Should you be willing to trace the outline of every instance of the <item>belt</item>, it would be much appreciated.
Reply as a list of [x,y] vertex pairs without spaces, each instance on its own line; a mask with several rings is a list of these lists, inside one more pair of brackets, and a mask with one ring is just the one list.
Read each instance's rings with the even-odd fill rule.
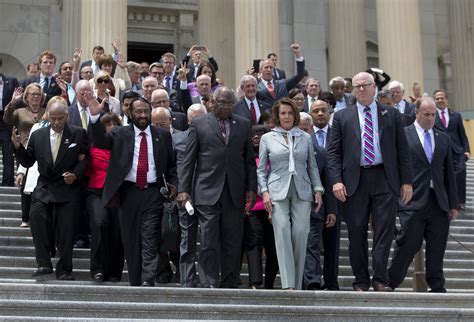
[[362,165],[361,168],[364,169],[382,168],[383,168],[383,164],[377,164],[375,165]]
[[[136,183],[134,182],[128,181],[124,181],[122,185],[125,187],[136,186]],[[145,189],[153,187],[159,187],[159,184],[156,182],[152,182],[154,183],[149,183],[143,188]]]

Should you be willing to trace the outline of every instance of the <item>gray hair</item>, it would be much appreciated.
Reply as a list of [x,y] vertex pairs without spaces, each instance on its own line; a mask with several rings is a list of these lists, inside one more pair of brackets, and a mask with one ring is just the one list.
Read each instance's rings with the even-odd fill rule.
[[240,84],[240,88],[243,88],[245,82],[250,81],[251,81],[255,82],[256,86],[258,84],[257,81],[257,80],[254,76],[250,75],[244,75],[241,79]]
[[300,112],[300,124],[303,121],[308,121],[312,127],[313,124],[313,120],[312,118],[308,113],[304,112]]
[[388,90],[391,90],[395,88],[400,87],[401,90],[404,91],[404,86],[401,82],[394,80],[395,81],[391,81],[388,86]]
[[393,100],[393,95],[391,91],[389,90],[381,90],[383,91],[379,91],[377,95],[377,100],[380,100],[382,98],[387,98],[391,100]]
[[305,86],[306,87],[308,86],[310,82],[316,81],[319,85],[320,87],[320,80],[317,79],[313,77],[309,77],[306,81]]
[[206,113],[205,114],[207,113],[207,109],[203,105],[199,103],[195,103],[190,106],[189,107],[187,111],[187,115],[188,119],[191,117],[194,112],[202,110]]
[[345,84],[345,82],[344,78],[340,76],[335,76],[337,77],[332,78],[329,83],[329,87],[332,87],[335,82],[340,82],[344,84]]
[[86,86],[89,86],[91,89],[91,86],[88,80],[81,80],[77,82],[75,88],[76,93],[79,92],[80,89]]
[[154,115],[158,114],[162,112],[164,112],[169,119],[171,119],[171,114],[169,110],[170,109],[168,109],[164,107],[157,107],[152,109],[152,115]]
[[162,94],[166,96],[168,100],[170,99],[169,96],[168,92],[166,90],[159,88],[157,89],[156,89],[152,92],[151,96],[152,100],[154,96]]
[[136,62],[132,61],[128,61],[130,62],[127,62],[126,67],[127,67],[127,71],[130,72],[136,71],[140,69],[141,65]]

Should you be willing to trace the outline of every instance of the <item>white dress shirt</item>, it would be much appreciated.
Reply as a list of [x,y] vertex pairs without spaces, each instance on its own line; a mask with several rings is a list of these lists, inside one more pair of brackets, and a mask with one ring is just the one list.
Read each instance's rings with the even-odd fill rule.
[[444,112],[444,116],[446,121],[446,129],[449,125],[450,116],[449,118],[449,112],[448,108],[446,108],[443,110],[442,110],[438,108],[437,107],[437,111],[440,118],[442,121],[442,112]]
[[258,124],[261,115],[260,110],[256,97],[251,101],[246,97],[245,98],[245,99],[247,106],[250,112],[250,104],[253,103],[256,115],[256,121]]
[[[425,144],[424,137],[425,129],[422,128],[419,123],[415,120],[414,123],[414,125],[418,135],[418,137],[423,148],[424,149],[425,148]],[[429,129],[428,132],[430,135],[432,151],[432,157],[434,154],[435,148],[435,144],[434,133],[433,129]],[[430,188],[434,188],[434,185],[432,180],[430,180]]]
[[317,132],[320,130],[322,130],[323,134],[323,143],[322,147],[325,147],[327,142],[327,137],[329,126],[329,124],[327,124],[324,128],[320,128],[318,127],[313,125],[313,130],[315,134],[316,139],[318,139]]
[[403,100],[399,100],[401,101],[397,103],[394,105],[398,108],[399,112],[403,114],[405,112],[406,102],[406,101],[402,99]]
[[[90,122],[90,120],[91,115],[89,107],[85,107],[86,111],[87,119],[86,117],[87,123],[88,126]],[[80,104],[78,100],[77,103],[77,107],[79,114],[80,119],[82,120],[82,112],[83,108]]]
[[[381,153],[379,133],[378,126],[378,116],[377,105],[374,99],[369,106],[372,117],[373,129],[373,139],[375,159],[372,165],[377,165],[383,163],[383,159]],[[365,114],[364,110],[366,106],[363,105],[357,102],[357,107],[360,127],[361,139],[361,146],[360,163],[362,166],[365,165],[364,152],[364,138],[363,140],[364,134],[364,128]]]
[[[143,132],[145,132],[147,141],[148,163],[147,182],[148,184],[153,183],[157,181],[155,164],[153,150],[152,138],[151,133],[150,126],[148,126]],[[142,131],[133,125],[135,137],[134,152],[133,157],[132,166],[129,173],[125,178],[126,181],[136,182],[136,178],[138,161],[139,157],[140,145],[142,137],[140,134]]]

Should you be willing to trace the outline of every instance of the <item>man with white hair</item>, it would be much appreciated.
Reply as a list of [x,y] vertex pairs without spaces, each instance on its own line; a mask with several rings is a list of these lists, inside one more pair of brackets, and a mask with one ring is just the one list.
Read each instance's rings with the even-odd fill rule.
[[132,84],[131,90],[135,92],[138,92],[141,88],[141,78],[140,71],[141,65],[136,62],[132,61],[128,61],[126,65],[128,74]]
[[349,106],[355,99],[352,95],[348,94],[345,93],[345,81],[343,77],[339,76],[332,78],[329,83],[329,86],[331,90],[335,97],[336,103],[334,107],[334,112],[336,112],[345,108]]
[[171,115],[173,128],[182,131],[186,130],[188,127],[186,120],[186,116],[184,113],[176,112],[172,111],[170,107],[170,98],[167,91],[163,89],[155,89],[151,95],[151,103],[153,108],[162,107],[168,109]]
[[244,94],[242,98],[235,104],[233,113],[249,119],[252,123],[253,126],[259,123],[261,115],[263,111],[263,107],[260,101],[256,99],[257,89],[257,81],[255,77],[251,75],[244,75],[241,79],[240,84],[240,88]]
[[[180,277],[180,282],[182,287],[196,287],[196,268],[195,266],[197,250],[196,251],[197,239],[198,218],[197,214],[189,215],[185,208],[181,207],[179,209],[179,222],[181,230],[180,255],[179,265]],[[172,133],[173,147],[176,154],[176,159],[178,182],[181,178],[182,172],[182,164],[185,156],[186,144],[190,129],[185,131]],[[207,113],[206,107],[201,104],[197,103],[192,105],[188,108],[187,115],[188,124],[191,125],[193,119]],[[194,199],[194,194],[190,194],[193,201]]]
[[394,80],[389,83],[388,88],[392,93],[394,101],[394,106],[402,115],[403,122],[405,126],[412,124],[416,118],[415,113],[415,106],[407,101],[403,98],[405,91],[404,86],[401,82]]
[[212,96],[212,92],[211,77],[205,74],[199,75],[196,79],[196,87],[199,95],[195,97],[191,97],[190,93],[187,87],[186,73],[183,68],[180,68],[178,78],[181,82],[179,90],[179,98],[182,107],[185,112],[191,104],[198,103],[204,104],[205,106]]

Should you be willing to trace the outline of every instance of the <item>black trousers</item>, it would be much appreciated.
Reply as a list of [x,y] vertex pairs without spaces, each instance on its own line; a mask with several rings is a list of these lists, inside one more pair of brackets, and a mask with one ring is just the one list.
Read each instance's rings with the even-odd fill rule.
[[179,207],[179,222],[181,231],[180,250],[180,259],[179,263],[181,287],[197,287],[196,271],[196,267],[195,263],[197,259],[197,243],[198,221],[197,208],[193,216],[189,215],[184,207]]
[[[303,289],[307,289],[310,284],[319,284],[321,287],[322,281],[321,276],[324,276],[324,288],[328,288],[334,290],[339,289],[338,281],[339,249],[340,225],[340,216],[337,216],[337,220],[334,226],[329,228],[325,227],[325,223],[326,217],[324,205],[317,214],[314,210],[313,206],[310,219],[310,231],[308,235],[308,239],[304,272]],[[324,253],[324,265],[321,270],[321,241],[322,241]]]
[[91,250],[90,269],[91,277],[98,273],[104,274],[104,280],[111,278],[121,278],[124,264],[124,252],[121,238],[118,208],[104,208],[101,204],[101,199],[102,195],[101,190],[90,190],[87,192],[86,205],[90,220],[91,240]]
[[262,253],[265,248],[266,259],[265,264],[265,288],[273,288],[273,284],[278,270],[278,262],[276,253],[273,229],[271,224],[268,219],[268,214],[265,210],[252,212],[244,219],[244,238],[243,242],[244,248],[244,252],[247,256],[249,275],[249,285],[262,285],[264,282],[263,278]]
[[458,199],[460,204],[465,204],[466,202],[466,179],[467,173],[466,162],[466,158],[464,154],[454,154],[454,152],[452,156],[453,158],[453,163],[456,179],[458,194]]
[[130,285],[135,286],[140,286],[144,281],[150,285],[154,285],[157,268],[161,221],[162,217],[164,199],[160,193],[158,186],[152,186],[143,190],[139,189],[132,183],[124,183],[121,188],[120,199],[121,205],[119,209],[119,213],[121,232],[125,258],[127,263]]
[[372,250],[372,265],[374,272],[372,280],[372,284],[376,282],[388,284],[388,278],[387,267],[391,244],[394,234],[397,196],[390,188],[386,179],[383,166],[378,166],[370,168],[361,168],[358,188],[354,194],[346,199],[345,203],[340,203],[340,211],[347,225],[349,240],[349,256],[350,262],[355,279],[353,283],[354,287],[362,287],[369,288],[371,281],[368,266],[368,226],[369,216],[372,216],[373,245]]
[[90,229],[89,220],[90,222],[89,215],[86,205],[86,200],[87,196],[86,189],[86,182],[83,182],[83,186],[80,193],[80,197],[76,204],[78,215],[76,216],[75,231],[75,242],[81,240],[87,245],[85,246],[89,245],[89,239]]
[[22,222],[24,222],[28,223],[29,221],[29,217],[31,205],[31,194],[25,194],[24,191],[25,186],[29,170],[30,169],[27,169],[23,179],[23,183],[20,189],[21,197],[21,202],[22,218]]
[[[236,208],[233,204],[227,181],[226,180],[221,195],[217,203],[211,206],[205,205],[196,205],[201,232],[201,245],[198,268],[201,287],[238,288],[240,272],[240,262],[243,234],[244,219],[243,208]],[[219,270],[220,272],[220,281],[219,278]]]
[[433,189],[430,189],[430,197],[425,209],[418,211],[399,211],[398,214],[400,219],[401,229],[397,235],[396,244],[390,268],[388,270],[391,286],[395,288],[399,286],[403,281],[407,273],[409,267],[415,255],[421,249],[423,242],[423,238],[426,242],[426,251],[425,255],[426,269],[426,279],[428,286],[432,289],[444,288],[445,282],[443,271],[443,262],[449,231],[450,221],[449,214],[440,209]]
[[[11,130],[4,124],[0,124],[0,144],[2,152],[3,171],[2,176],[2,186],[14,186],[14,150],[13,145],[11,141]],[[0,116],[2,119],[0,122],[3,123],[3,111],[1,111]]]
[[56,265],[56,278],[66,273],[70,274],[73,268],[72,264],[73,242],[74,223],[75,209],[72,202],[60,203],[45,203],[33,197],[32,198],[30,217],[30,226],[35,248],[35,254],[38,267],[52,267],[51,259],[55,254],[56,247],[59,254],[59,260]]

